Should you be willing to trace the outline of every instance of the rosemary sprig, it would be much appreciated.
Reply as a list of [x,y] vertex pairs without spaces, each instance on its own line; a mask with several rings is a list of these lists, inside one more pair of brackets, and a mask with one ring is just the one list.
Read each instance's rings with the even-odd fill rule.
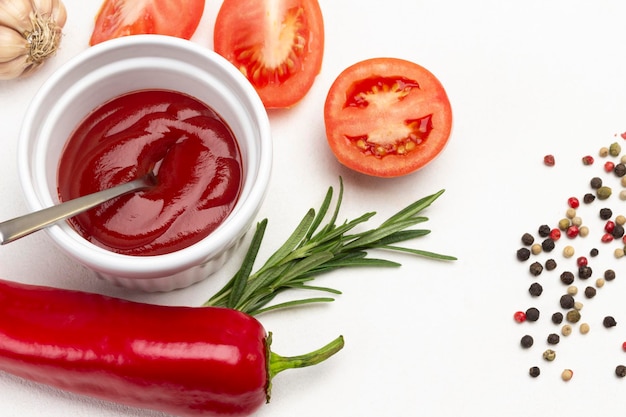
[[429,219],[418,214],[433,203],[445,190],[440,191],[416,201],[390,217],[376,228],[354,233],[353,228],[371,219],[377,213],[368,212],[355,219],[336,225],[343,196],[343,183],[340,178],[339,192],[333,213],[327,223],[320,228],[329,211],[333,195],[333,188],[329,187],[319,211],[309,210],[289,238],[265,263],[258,271],[251,273],[267,226],[267,218],[258,223],[247,253],[238,272],[231,278],[223,288],[203,305],[208,306],[218,306],[236,309],[252,315],[257,315],[264,312],[313,303],[334,301],[333,297],[320,297],[300,299],[269,305],[278,294],[289,289],[312,290],[337,295],[340,291],[331,288],[312,286],[308,284],[317,275],[340,268],[362,266],[397,267],[399,263],[383,259],[367,257],[369,249],[381,249],[405,253],[438,260],[455,260],[455,257],[398,246],[394,244],[427,235],[431,230],[409,228]]

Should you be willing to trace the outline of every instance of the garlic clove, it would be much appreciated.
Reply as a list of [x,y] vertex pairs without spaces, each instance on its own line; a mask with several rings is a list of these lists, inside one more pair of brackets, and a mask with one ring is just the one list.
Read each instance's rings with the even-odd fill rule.
[[30,15],[33,10],[30,1],[16,0],[2,0],[0,3],[0,26],[3,26],[11,28],[21,33],[26,32],[30,27]]
[[52,21],[60,27],[62,27],[65,25],[67,18],[67,12],[65,7],[61,0],[53,0],[52,4],[53,8],[52,11]]
[[16,78],[20,76],[24,73],[31,68],[28,55],[22,55],[10,61],[0,63],[0,80],[8,80]]
[[24,55],[28,56],[30,50],[30,46],[27,40],[19,33],[15,30],[7,26],[0,26],[0,63],[9,62],[20,56]]

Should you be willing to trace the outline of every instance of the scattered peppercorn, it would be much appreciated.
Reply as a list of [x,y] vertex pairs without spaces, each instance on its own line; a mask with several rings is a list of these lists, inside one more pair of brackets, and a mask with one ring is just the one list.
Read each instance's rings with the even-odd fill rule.
[[572,285],[567,288],[567,294],[569,294],[573,296],[577,294],[578,292],[578,288],[576,286]]
[[551,154],[547,154],[549,155],[545,155],[543,160],[545,165],[551,167],[555,165],[555,157]]
[[540,374],[540,368],[536,366],[534,366],[529,369],[529,375],[534,378],[538,377]]
[[542,247],[540,244],[536,243],[531,246],[531,253],[535,255],[537,255],[542,252]]
[[607,328],[615,327],[617,324],[616,320],[611,316],[606,316],[603,320],[603,325],[606,329]]
[[598,256],[599,252],[600,251],[596,248],[592,248],[590,251],[590,255],[591,257],[595,257]]
[[574,305],[574,309],[578,311],[582,310],[583,306],[584,306],[582,302],[575,302]]
[[607,147],[602,147],[601,149],[600,147],[599,153],[598,153],[600,157],[605,157],[609,155],[609,148]]
[[542,355],[545,360],[549,361],[553,361],[556,357],[556,353],[555,351],[551,349],[546,349],[548,350],[544,351],[543,355]]
[[614,172],[617,177],[624,177],[622,176],[626,175],[626,165],[623,163],[617,163],[614,168]]
[[615,271],[611,269],[607,269],[604,273],[604,278],[606,281],[610,281],[614,280],[616,276]]
[[543,289],[542,285],[536,282],[535,282],[530,285],[529,290],[530,295],[534,297],[537,297],[541,295],[543,291]]
[[609,208],[601,208],[599,212],[600,218],[603,220],[607,220],[611,218],[613,214],[611,209]]
[[543,266],[538,262],[534,262],[530,265],[529,269],[530,273],[534,276],[538,276],[542,273],[543,269]]
[[586,287],[584,292],[586,297],[589,298],[594,298],[597,292],[596,289],[590,286],[589,286],[587,287]]
[[621,152],[621,147],[619,143],[617,142],[613,142],[609,147],[609,155],[613,156],[614,157],[619,156],[619,155]]
[[555,241],[559,240],[561,236],[561,231],[557,228],[555,228],[551,230],[549,237],[551,240]]
[[560,306],[564,309],[570,309],[574,307],[574,303],[575,301],[572,295],[568,294],[566,294],[561,296],[560,301]]
[[592,268],[588,266],[581,266],[578,271],[578,277],[581,279],[587,279],[591,277],[593,273]]
[[561,324],[563,320],[563,314],[560,312],[555,312],[551,317],[551,321],[555,324]]
[[555,241],[549,238],[547,238],[541,243],[543,251],[547,252],[551,252],[555,247]]
[[626,376],[626,366],[622,365],[618,365],[615,370],[615,373],[617,377],[622,378]]
[[547,343],[554,345],[558,344],[560,341],[560,337],[559,335],[555,333],[552,333],[548,335],[547,339]]
[[569,198],[568,199],[568,204],[571,208],[575,209],[579,207],[580,203],[577,197],[571,197]]
[[625,351],[626,351],[626,342],[623,342],[622,346],[622,350]]
[[582,161],[583,165],[591,165],[594,163],[594,159],[591,155],[587,155],[582,157]]
[[578,236],[579,234],[579,227],[575,225],[572,225],[568,227],[566,231],[566,235],[570,238],[574,238]]
[[577,258],[577,266],[582,267],[587,266],[588,264],[588,260],[586,257],[582,256]]
[[538,232],[539,236],[544,237],[548,237],[551,230],[551,229],[548,225],[544,224],[545,225],[541,225],[538,229]]
[[525,313],[526,313],[526,319],[531,322],[534,322],[538,320],[540,315],[540,311],[536,308],[534,307],[530,307],[532,308],[527,309]]
[[565,369],[562,373],[561,376],[563,380],[564,381],[568,381],[572,379],[573,375],[573,371],[569,369]]
[[525,312],[521,311],[518,311],[514,313],[514,320],[519,323],[526,321],[526,316]]
[[624,226],[616,224],[613,229],[611,233],[612,234],[614,238],[619,239],[623,237],[625,232]]
[[528,335],[524,335],[521,339],[520,341],[520,345],[524,348],[529,348],[534,344],[534,340],[532,336]]
[[566,324],[566,325],[563,326],[561,330],[562,335],[567,337],[568,336],[572,333],[572,328],[571,326]]
[[529,233],[524,233],[522,236],[521,240],[524,245],[529,246],[533,244],[534,242],[534,237]]
[[520,261],[525,261],[529,259],[531,254],[530,250],[527,248],[523,247],[523,248],[518,249],[517,254],[517,259]]
[[590,327],[588,323],[582,323],[579,327],[580,333],[584,335],[585,334],[586,334],[590,331]]
[[596,200],[596,196],[590,193],[586,193],[583,197],[583,201],[585,204],[589,204]]
[[576,323],[580,320],[581,316],[580,312],[579,311],[574,309],[567,312],[566,316],[566,320],[571,323]]
[[606,233],[601,237],[601,241],[604,243],[609,243],[613,241],[614,239],[614,238],[611,233]]
[[551,259],[546,260],[545,265],[546,270],[550,271],[554,270],[557,266],[557,264],[555,260],[551,258]]
[[561,273],[560,278],[561,282],[566,285],[571,285],[574,281],[575,278],[573,273],[569,271],[565,271]]
[[611,172],[614,170],[615,164],[615,163],[611,161],[606,161],[604,165],[604,168],[606,172]]
[[569,245],[568,245],[563,248],[563,256],[566,258],[570,258],[575,254],[575,250],[573,246]]
[[571,223],[570,219],[566,218],[562,218],[564,219],[559,220],[558,224],[558,228],[561,230],[566,231],[567,229],[571,224]]
[[610,197],[612,193],[612,189],[610,187],[606,186],[601,186],[603,187],[598,188],[596,192],[596,194],[597,198],[601,200],[605,200],[609,198]]
[[603,278],[598,278],[596,281],[596,286],[597,288],[601,288],[603,287],[605,283],[605,279]]

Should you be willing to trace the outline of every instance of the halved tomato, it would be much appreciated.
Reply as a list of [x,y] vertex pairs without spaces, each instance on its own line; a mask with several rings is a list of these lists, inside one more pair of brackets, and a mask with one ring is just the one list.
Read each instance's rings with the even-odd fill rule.
[[204,10],[204,0],[105,0],[96,17],[95,26],[90,41],[90,45],[94,45],[103,41],[118,37],[139,34],[158,34],[190,39],[197,28]]
[[250,81],[258,93],[266,108],[289,108],[302,99],[310,89],[321,69],[324,45],[324,28],[322,14],[317,0],[224,0],[216,18],[214,33],[214,50],[235,65]]
[[431,161],[442,151],[449,139],[452,123],[452,113],[450,103],[443,86],[433,74],[421,66],[409,61],[393,58],[374,58],[357,63],[344,70],[333,83],[328,93],[324,109],[324,118],[328,143],[334,154],[342,164],[361,173],[381,177],[397,177],[416,171]]

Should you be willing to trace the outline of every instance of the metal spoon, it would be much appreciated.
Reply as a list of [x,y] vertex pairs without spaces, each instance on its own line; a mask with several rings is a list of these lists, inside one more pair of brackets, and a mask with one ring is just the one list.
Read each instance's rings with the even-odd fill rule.
[[116,197],[154,186],[157,182],[155,174],[152,172],[138,179],[111,188],[87,195],[71,200],[9,220],[0,223],[0,244],[3,245],[42,229],[58,222],[74,216],[97,206]]

